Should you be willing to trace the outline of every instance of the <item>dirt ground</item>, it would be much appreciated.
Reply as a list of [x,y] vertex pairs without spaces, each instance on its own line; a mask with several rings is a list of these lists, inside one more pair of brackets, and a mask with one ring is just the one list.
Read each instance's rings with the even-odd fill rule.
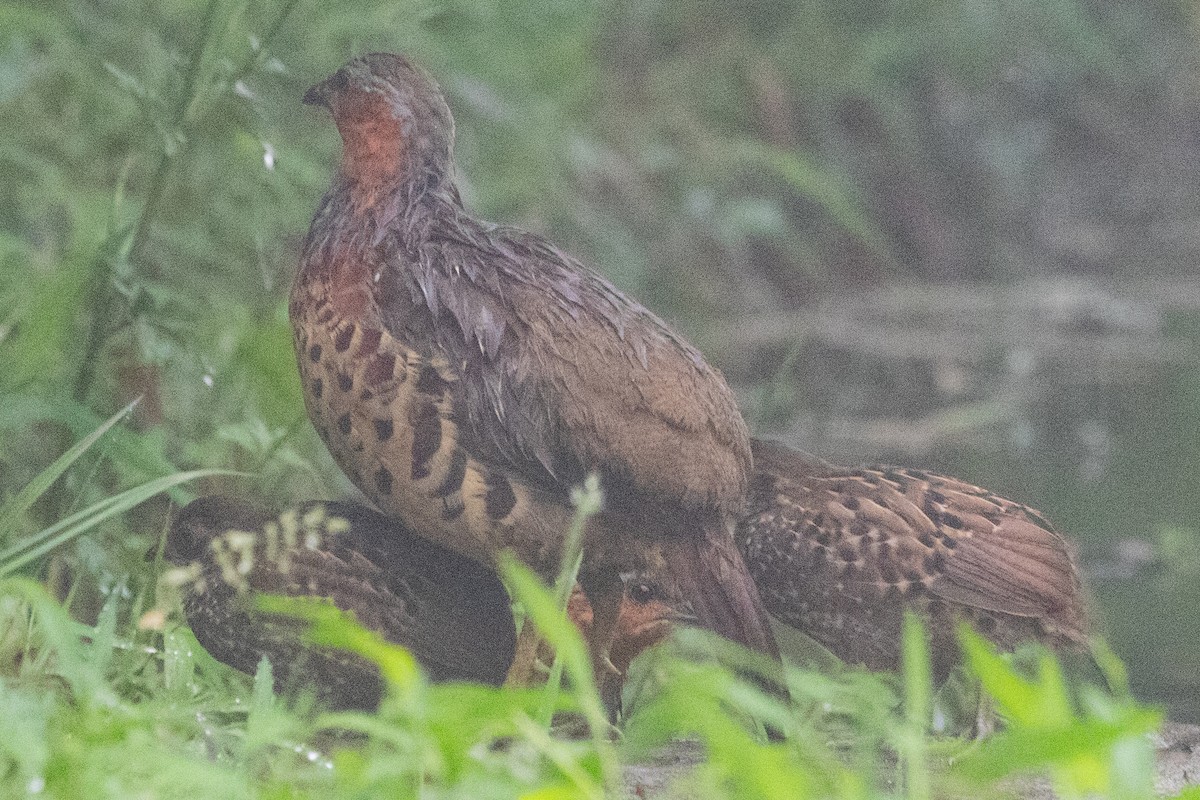
[[[1186,787],[1200,785],[1200,726],[1180,724],[1168,722],[1152,737],[1157,751],[1157,771],[1156,791],[1161,797],[1173,796]],[[625,796],[631,800],[658,800],[664,798],[686,798],[684,794],[673,792],[671,787],[675,782],[685,778],[694,767],[702,761],[703,753],[697,742],[678,742],[662,752],[653,763],[628,767],[625,772]],[[1016,795],[1026,800],[1052,800],[1056,797],[1048,781],[1042,778],[1015,779],[1011,784]]]

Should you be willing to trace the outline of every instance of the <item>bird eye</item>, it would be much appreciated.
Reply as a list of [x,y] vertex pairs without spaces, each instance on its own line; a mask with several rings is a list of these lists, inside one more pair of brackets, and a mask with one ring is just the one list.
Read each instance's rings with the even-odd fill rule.
[[638,583],[629,587],[629,592],[630,599],[639,604],[648,602],[654,597],[655,593],[653,587],[646,583]]

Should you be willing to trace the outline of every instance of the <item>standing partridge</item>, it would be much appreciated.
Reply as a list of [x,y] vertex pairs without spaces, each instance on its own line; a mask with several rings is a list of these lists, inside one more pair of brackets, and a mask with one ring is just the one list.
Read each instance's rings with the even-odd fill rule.
[[605,506],[586,526],[580,583],[594,610],[589,640],[598,670],[611,669],[607,656],[624,591],[622,573],[650,570],[666,575],[703,625],[762,652],[777,653],[764,609],[732,537],[733,522],[745,500],[751,456],[746,426],[722,375],[658,317],[537,235],[480,221],[465,209],[454,181],[453,118],[435,82],[403,56],[379,53],[358,57],[309,90],[304,100],[329,109],[343,141],[342,161],[311,223],[291,297],[290,313],[308,410],[315,427],[344,471],[381,510],[398,517],[417,533],[486,564],[507,548],[547,579],[555,573],[573,514],[569,492],[591,473],[599,475]]

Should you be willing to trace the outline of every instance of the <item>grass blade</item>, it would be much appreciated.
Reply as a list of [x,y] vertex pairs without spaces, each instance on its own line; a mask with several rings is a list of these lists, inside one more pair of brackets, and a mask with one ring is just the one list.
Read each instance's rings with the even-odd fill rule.
[[15,496],[0,508],[0,542],[7,541],[15,532],[22,516],[79,457],[90,448],[119,421],[128,415],[141,399],[139,396],[64,453],[31,481]]
[[902,735],[901,759],[904,769],[906,796],[909,800],[930,800],[931,791],[926,734],[930,724],[932,704],[931,656],[923,625],[913,613],[905,613],[902,632],[902,665],[906,725]]
[[127,511],[160,493],[183,483],[205,477],[221,475],[240,475],[233,471],[217,469],[204,469],[180,473],[153,480],[96,503],[49,528],[43,530],[0,554],[0,577],[10,574],[94,527],[104,520]]

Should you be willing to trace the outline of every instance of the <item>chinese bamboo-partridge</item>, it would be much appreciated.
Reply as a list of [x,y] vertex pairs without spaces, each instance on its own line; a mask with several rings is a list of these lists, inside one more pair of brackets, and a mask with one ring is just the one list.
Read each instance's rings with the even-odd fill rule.
[[264,654],[272,661],[277,689],[311,687],[322,701],[334,707],[371,709],[377,705],[384,687],[376,665],[346,652],[312,646],[303,640],[299,622],[255,610],[253,596],[262,593],[329,600],[389,641],[406,646],[433,680],[466,680],[498,685],[504,678],[514,653],[515,631],[507,594],[494,572],[471,560],[410,533],[400,522],[353,503],[309,502],[275,514],[246,501],[214,496],[196,500],[178,512],[172,522],[163,555],[168,562],[195,570],[184,589],[184,612],[198,640],[215,658],[244,672],[253,673]]
[[556,571],[572,513],[569,492],[591,472],[600,476],[605,508],[587,524],[580,582],[595,611],[590,644],[599,670],[611,668],[606,659],[623,593],[622,572],[660,569],[706,627],[759,651],[777,652],[766,615],[731,534],[745,499],[751,458],[747,429],[722,375],[656,316],[538,235],[477,220],[463,205],[455,183],[452,116],[435,82],[403,56],[379,53],[356,58],[307,92],[305,102],[329,108],[344,143],[340,165],[311,223],[289,306],[307,406],[312,421],[342,469],[379,508],[402,519],[413,531],[487,564],[506,547],[548,579]]

